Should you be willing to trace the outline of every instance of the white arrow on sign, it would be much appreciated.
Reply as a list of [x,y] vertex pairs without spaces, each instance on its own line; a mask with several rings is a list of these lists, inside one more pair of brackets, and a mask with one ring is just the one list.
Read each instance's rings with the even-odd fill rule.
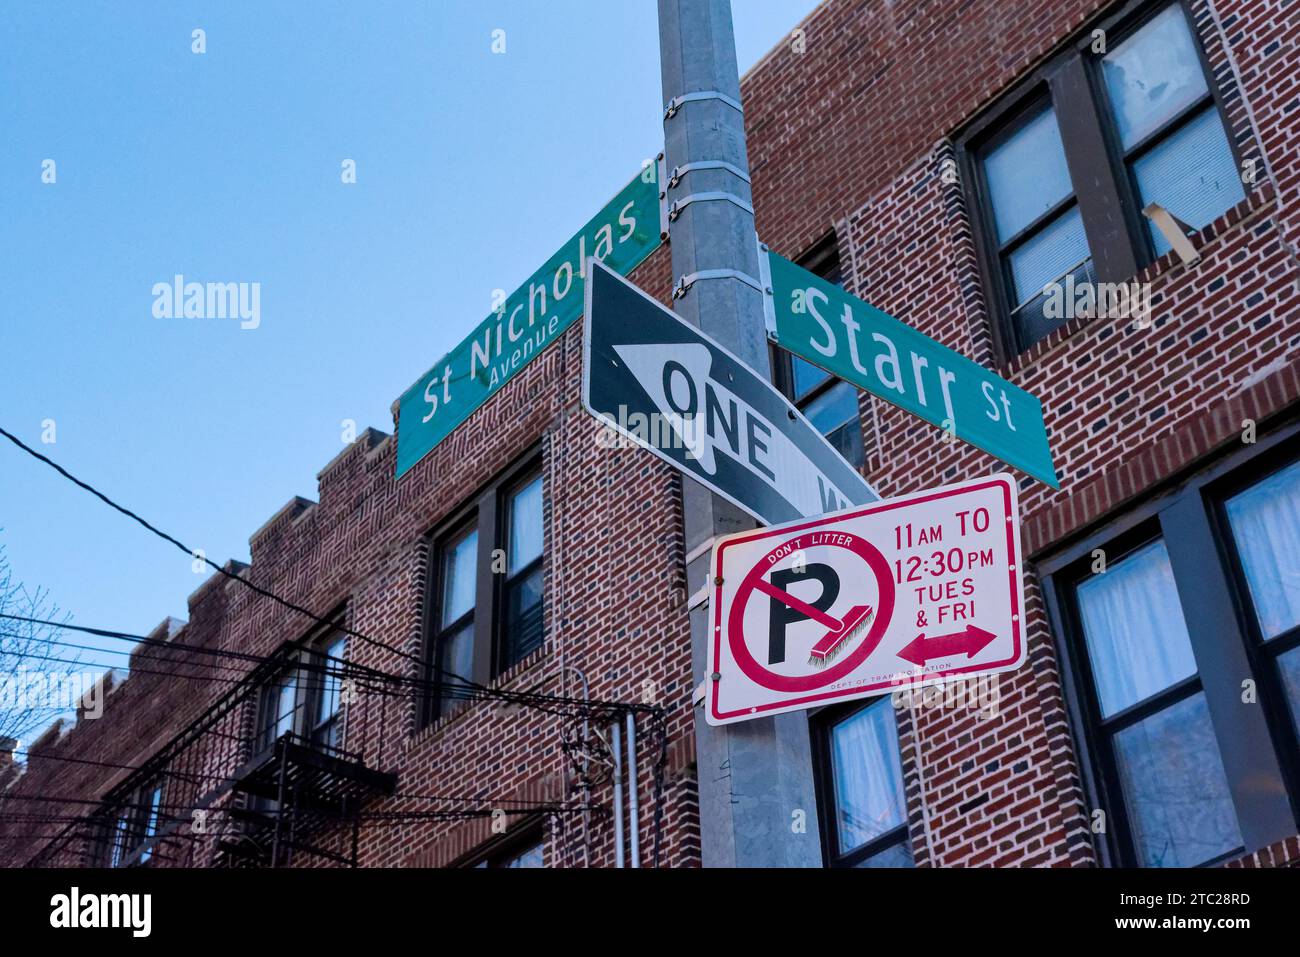
[[584,405],[607,426],[638,443],[768,524],[833,511],[877,498],[862,477],[782,394],[740,359],[618,275],[593,262],[589,271],[583,393]]
[[666,356],[661,345],[615,345],[615,350],[655,404],[660,413],[680,437],[689,454],[709,476],[717,473],[716,455],[720,450],[788,501],[816,503],[812,514],[840,509],[848,505],[825,475],[812,467],[780,467],[785,463],[803,463],[804,457],[784,432],[722,383],[710,378],[711,356],[706,346],[685,344]]

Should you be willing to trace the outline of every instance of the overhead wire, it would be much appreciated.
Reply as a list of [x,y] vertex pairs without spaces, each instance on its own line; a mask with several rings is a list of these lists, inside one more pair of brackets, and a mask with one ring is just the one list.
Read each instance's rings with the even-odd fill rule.
[[[322,625],[333,628],[366,644],[417,664],[422,671],[437,675],[438,681],[388,673],[342,660],[345,667],[372,673],[376,677],[406,685],[410,690],[406,695],[425,694],[433,690],[445,697],[509,702],[560,716],[570,716],[570,709],[578,708],[588,711],[621,713],[634,711],[649,712],[658,724],[661,736],[668,734],[661,707],[619,702],[603,702],[534,693],[511,692],[491,687],[444,670],[436,662],[396,647],[348,627],[335,618],[323,617],[253,581],[248,577],[233,572],[154,525],[19,439],[1,426],[0,434],[21,450],[51,468],[66,479],[192,558],[200,560],[225,578],[239,582],[246,588]],[[145,636],[129,636],[135,641],[197,651],[198,646],[175,645]],[[125,633],[112,633],[108,630],[70,626],[77,630],[106,637],[126,638]],[[245,679],[231,679],[213,675],[204,676],[176,675],[191,679],[237,683]],[[287,647],[296,651],[307,651],[308,638],[287,642]],[[666,749],[661,746],[661,756],[657,763],[656,792],[660,788],[658,764],[662,764]],[[65,627],[66,623],[40,622],[55,627]],[[655,849],[656,864],[658,856],[658,836],[656,832]],[[133,668],[135,673],[151,673]]]

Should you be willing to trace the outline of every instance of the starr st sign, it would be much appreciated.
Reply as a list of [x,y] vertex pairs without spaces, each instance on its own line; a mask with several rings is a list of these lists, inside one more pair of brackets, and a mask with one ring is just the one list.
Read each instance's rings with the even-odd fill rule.
[[1000,474],[719,539],[713,552],[714,586],[705,694],[707,722],[720,725],[966,677],[1020,668],[1026,657],[1017,492],[1012,476]]

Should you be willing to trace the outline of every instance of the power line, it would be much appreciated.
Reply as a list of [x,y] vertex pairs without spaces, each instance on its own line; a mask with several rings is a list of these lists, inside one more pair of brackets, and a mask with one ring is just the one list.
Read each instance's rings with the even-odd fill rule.
[[334,626],[366,643],[404,658],[425,664],[421,658],[317,615],[309,610],[241,576],[231,572],[202,553],[190,548],[178,539],[158,528],[136,513],[118,503],[88,483],[76,477],[56,462],[27,445],[10,432],[0,426],[0,435],[31,456],[52,468],[63,477],[94,496],[115,510],[134,521],[161,539],[171,544],[192,558],[197,558],[226,578],[242,583],[245,587],[323,625]]
[[[245,678],[224,677],[220,675],[189,674],[172,671],[166,671],[137,668],[131,668],[131,673],[152,675],[176,678],[183,680],[196,680],[218,682],[232,685],[236,685],[242,682]],[[79,660],[54,656],[42,655],[31,652],[24,652],[20,653],[10,652],[6,656],[22,659],[43,661],[66,664],[80,664]]]
[[[255,663],[261,663],[268,659],[252,653],[232,650],[211,648],[195,645],[186,645],[163,639],[159,639],[124,632],[29,617],[0,613],[0,618],[74,631],[117,640],[126,640],[135,643],[219,657],[234,658]],[[38,639],[25,636],[17,636],[36,641],[45,641],[50,639]]]
[[[665,745],[667,733],[662,707],[615,702],[601,702],[535,693],[506,692],[445,671],[434,661],[406,651],[347,627],[340,621],[324,618],[239,574],[235,574],[118,503],[88,483],[76,477],[56,462],[27,445],[1,426],[0,433],[17,447],[115,510],[191,557],[198,558],[225,578],[237,581],[254,592],[321,625],[336,629],[344,634],[418,665],[422,673],[437,674],[439,681],[391,674],[364,666],[343,664],[348,667],[372,672],[376,677],[402,684],[409,688],[407,695],[434,688],[443,697],[505,701],[528,706],[540,711],[561,716],[571,716],[572,709],[577,708],[589,713],[593,710],[613,710],[618,712],[649,711],[655,716]],[[225,682],[237,684],[248,679],[227,679],[216,675],[202,676],[185,675],[187,679]],[[298,652],[308,652],[309,637],[304,637],[287,643],[287,647]],[[659,773],[665,754],[661,752],[660,761],[656,766],[656,792],[660,789]],[[657,863],[659,818],[656,813],[655,859]],[[104,637],[123,637],[121,633]],[[139,673],[148,673],[141,669],[131,669]],[[55,627],[62,627],[60,623],[49,623]],[[146,644],[157,640],[145,638]],[[276,655],[284,655],[284,647]]]
[[[400,649],[349,628],[336,621],[324,618],[242,576],[235,574],[203,555],[197,553],[175,537],[161,530],[134,512],[116,502],[90,484],[76,477],[56,462],[27,445],[10,432],[0,426],[0,434],[21,450],[50,467],[65,478],[191,557],[198,558],[226,578],[236,581],[259,594],[322,625],[335,628],[368,644],[387,651],[438,674],[440,678],[451,678],[463,687],[472,688],[491,698],[522,704],[530,704],[539,710],[547,710],[542,702],[565,706],[602,704],[624,710],[655,710],[646,707],[615,702],[590,702],[558,696],[506,692],[443,670],[436,662]],[[298,650],[306,650],[307,641],[307,637],[288,643]]]
[[[383,674],[375,683],[367,681],[364,674],[355,687],[358,692],[403,700],[421,700],[435,690],[443,700],[464,701],[504,700],[555,714],[566,714],[561,711],[529,703],[534,699],[565,704],[587,704],[579,699],[572,700],[528,693],[496,692],[485,694],[474,687],[461,687],[457,684],[432,682],[424,679]],[[219,674],[195,673],[130,666],[127,674],[139,674],[237,686],[247,680],[248,675],[233,677]],[[345,662],[340,666],[301,661],[293,664],[288,670],[355,681],[352,664]],[[64,664],[84,664],[77,659],[26,652],[6,652],[7,657]],[[216,665],[198,666],[213,669],[222,667]],[[53,710],[68,710],[75,706],[71,705]],[[123,654],[106,649],[105,653]],[[591,702],[595,706],[601,706],[601,702]],[[102,666],[112,671],[112,666]],[[620,705],[609,705],[605,706],[628,707]],[[218,733],[209,729],[208,733]]]
[[[175,656],[171,657],[145,654],[137,650],[108,648],[62,641],[50,638],[40,639],[39,644],[96,652],[105,655],[125,656],[129,661],[142,660],[176,663]],[[247,671],[241,671],[231,666],[214,663],[193,662],[194,667],[205,668],[247,675]],[[81,664],[92,668],[105,667],[115,671],[121,665],[107,665],[97,662],[84,661],[80,657],[64,659],[69,664]],[[9,650],[0,652],[0,659],[7,657],[24,657],[25,652]],[[12,633],[0,632],[0,637],[13,637]]]

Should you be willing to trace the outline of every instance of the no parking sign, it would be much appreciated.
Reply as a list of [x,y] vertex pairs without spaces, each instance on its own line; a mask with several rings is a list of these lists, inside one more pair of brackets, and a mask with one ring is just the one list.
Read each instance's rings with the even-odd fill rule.
[[709,675],[706,679],[706,718],[718,725],[955,678],[1017,669],[1025,659],[1017,490],[1011,475],[1001,474],[720,539],[714,549],[713,633],[709,645]]

